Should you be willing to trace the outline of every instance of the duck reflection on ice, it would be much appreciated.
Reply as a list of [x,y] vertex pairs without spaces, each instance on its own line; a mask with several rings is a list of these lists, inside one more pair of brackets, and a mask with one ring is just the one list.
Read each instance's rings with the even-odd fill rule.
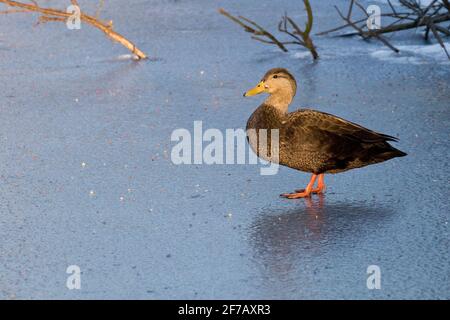
[[345,255],[357,244],[364,240],[365,235],[378,232],[393,213],[387,204],[380,205],[374,201],[346,202],[327,203],[323,194],[317,197],[307,198],[296,206],[285,209],[266,209],[261,212],[250,228],[250,241],[254,251],[254,258],[263,269],[263,275],[269,279],[281,282],[291,283],[295,277],[294,273],[299,269],[303,272],[315,272],[314,268],[320,265],[332,264],[337,255]]

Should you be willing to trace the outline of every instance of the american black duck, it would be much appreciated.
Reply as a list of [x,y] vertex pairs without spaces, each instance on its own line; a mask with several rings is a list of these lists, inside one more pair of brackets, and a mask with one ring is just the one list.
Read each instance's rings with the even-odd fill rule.
[[[268,98],[255,111],[247,121],[247,132],[256,132],[256,136],[248,134],[249,143],[254,152],[260,157],[300,171],[312,173],[311,179],[305,189],[297,190],[292,193],[287,193],[280,195],[290,199],[308,197],[313,193],[321,193],[325,191],[324,174],[344,172],[348,170],[386,161],[393,158],[405,156],[405,153],[391,146],[387,141],[399,141],[395,137],[370,130],[359,125],[328,113],[303,108],[293,112],[288,112],[288,108],[296,92],[297,85],[295,79],[288,70],[281,68],[276,68],[268,71],[256,87],[244,93],[246,97],[268,92]],[[271,129],[278,129],[279,139],[279,151],[276,159],[270,152],[270,135]],[[261,129],[268,129],[268,140],[267,147],[258,146],[256,137]],[[317,179],[318,183],[316,188],[313,187]]]

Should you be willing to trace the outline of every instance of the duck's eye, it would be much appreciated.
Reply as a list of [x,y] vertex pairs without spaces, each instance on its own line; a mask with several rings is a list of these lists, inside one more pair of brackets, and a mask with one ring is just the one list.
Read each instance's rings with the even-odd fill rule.
[[273,77],[274,79],[278,78],[278,75],[274,75]]

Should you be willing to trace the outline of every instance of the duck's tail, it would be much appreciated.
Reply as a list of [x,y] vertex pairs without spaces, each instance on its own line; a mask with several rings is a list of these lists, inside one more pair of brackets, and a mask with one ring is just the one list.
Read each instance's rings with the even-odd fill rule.
[[389,142],[386,142],[382,143],[378,143],[373,146],[367,150],[367,155],[372,161],[377,162],[381,162],[397,157],[403,157],[407,155],[408,154],[404,152],[395,148],[388,143]]

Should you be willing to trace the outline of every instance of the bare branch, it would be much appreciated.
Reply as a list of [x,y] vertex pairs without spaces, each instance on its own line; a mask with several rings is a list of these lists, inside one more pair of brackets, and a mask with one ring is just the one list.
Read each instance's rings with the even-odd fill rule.
[[[146,54],[139,49],[130,41],[123,36],[113,30],[111,26],[100,21],[93,17],[82,12],[80,18],[84,22],[104,32],[107,37],[114,41],[118,42],[124,46],[128,49],[140,59],[144,59],[147,58]],[[0,3],[4,3],[5,5],[23,10],[26,12],[37,12],[42,14],[46,17],[43,21],[64,21],[72,15],[64,11],[50,8],[45,8],[41,7],[34,1],[31,2],[34,4],[28,4],[16,1],[8,0],[0,0]],[[71,4],[77,4],[77,0],[71,0]]]
[[[247,18],[241,16],[235,17],[230,14],[226,11],[224,9],[220,8],[218,12],[227,17],[238,24],[243,27],[246,32],[252,33],[257,36],[263,36],[269,38],[270,42],[265,41],[265,43],[272,43],[277,45],[282,51],[286,52],[288,51],[281,41],[278,40],[278,39],[255,22]],[[258,38],[252,37],[254,39],[263,42],[261,38],[257,37]],[[254,28],[245,23],[246,22],[250,24],[256,28]]]
[[305,0],[303,0],[307,14],[307,18],[308,18],[305,29],[304,33],[309,37],[309,35],[312,29],[313,23],[313,18],[312,9],[309,1]]
[[447,56],[450,61],[450,55],[444,43],[443,42],[441,37],[437,31],[433,22],[430,23],[430,28],[438,42],[443,49]]
[[278,25],[278,31],[294,39],[290,41],[284,41],[280,40],[257,23],[245,17],[241,16],[235,17],[223,9],[219,9],[219,13],[225,16],[242,27],[247,32],[251,33],[253,39],[266,44],[273,44],[278,46],[282,51],[287,52],[286,45],[290,45],[293,44],[303,46],[309,50],[314,59],[318,59],[318,55],[312,40],[309,35],[312,29],[313,23],[313,16],[311,6],[308,0],[303,0],[308,19],[305,26],[305,30],[303,32],[294,21],[285,14],[282,18]]
[[[391,12],[382,14],[381,16],[394,19],[391,23],[378,29],[371,29],[365,24],[361,24],[370,17],[365,8],[356,0],[351,0],[346,16],[335,6],[336,11],[345,24],[326,31],[318,33],[318,35],[324,35],[345,29],[349,27],[357,31],[338,35],[344,37],[358,35],[367,40],[371,38],[375,38],[394,51],[398,52],[399,50],[389,43],[389,41],[381,35],[395,32],[423,27],[425,32],[424,36],[427,41],[431,30],[431,32],[444,50],[448,57],[448,51],[443,42],[441,35],[446,36],[450,36],[450,25],[445,27],[439,24],[450,21],[450,7],[449,0],[434,0],[424,7],[417,0],[398,0],[403,8],[399,10],[395,8],[390,0],[388,2]],[[353,20],[353,8],[356,6],[361,10],[365,17],[357,20]]]
[[0,11],[0,14],[5,14],[16,13],[20,13],[29,12],[28,10],[20,9],[10,9],[12,10],[8,10]]
[[287,28],[287,25],[288,17],[285,15],[281,21],[280,20],[278,28],[280,32],[285,33],[296,40],[292,42],[294,42],[297,43],[303,46],[305,46],[305,44],[301,39],[301,38],[292,32]]

